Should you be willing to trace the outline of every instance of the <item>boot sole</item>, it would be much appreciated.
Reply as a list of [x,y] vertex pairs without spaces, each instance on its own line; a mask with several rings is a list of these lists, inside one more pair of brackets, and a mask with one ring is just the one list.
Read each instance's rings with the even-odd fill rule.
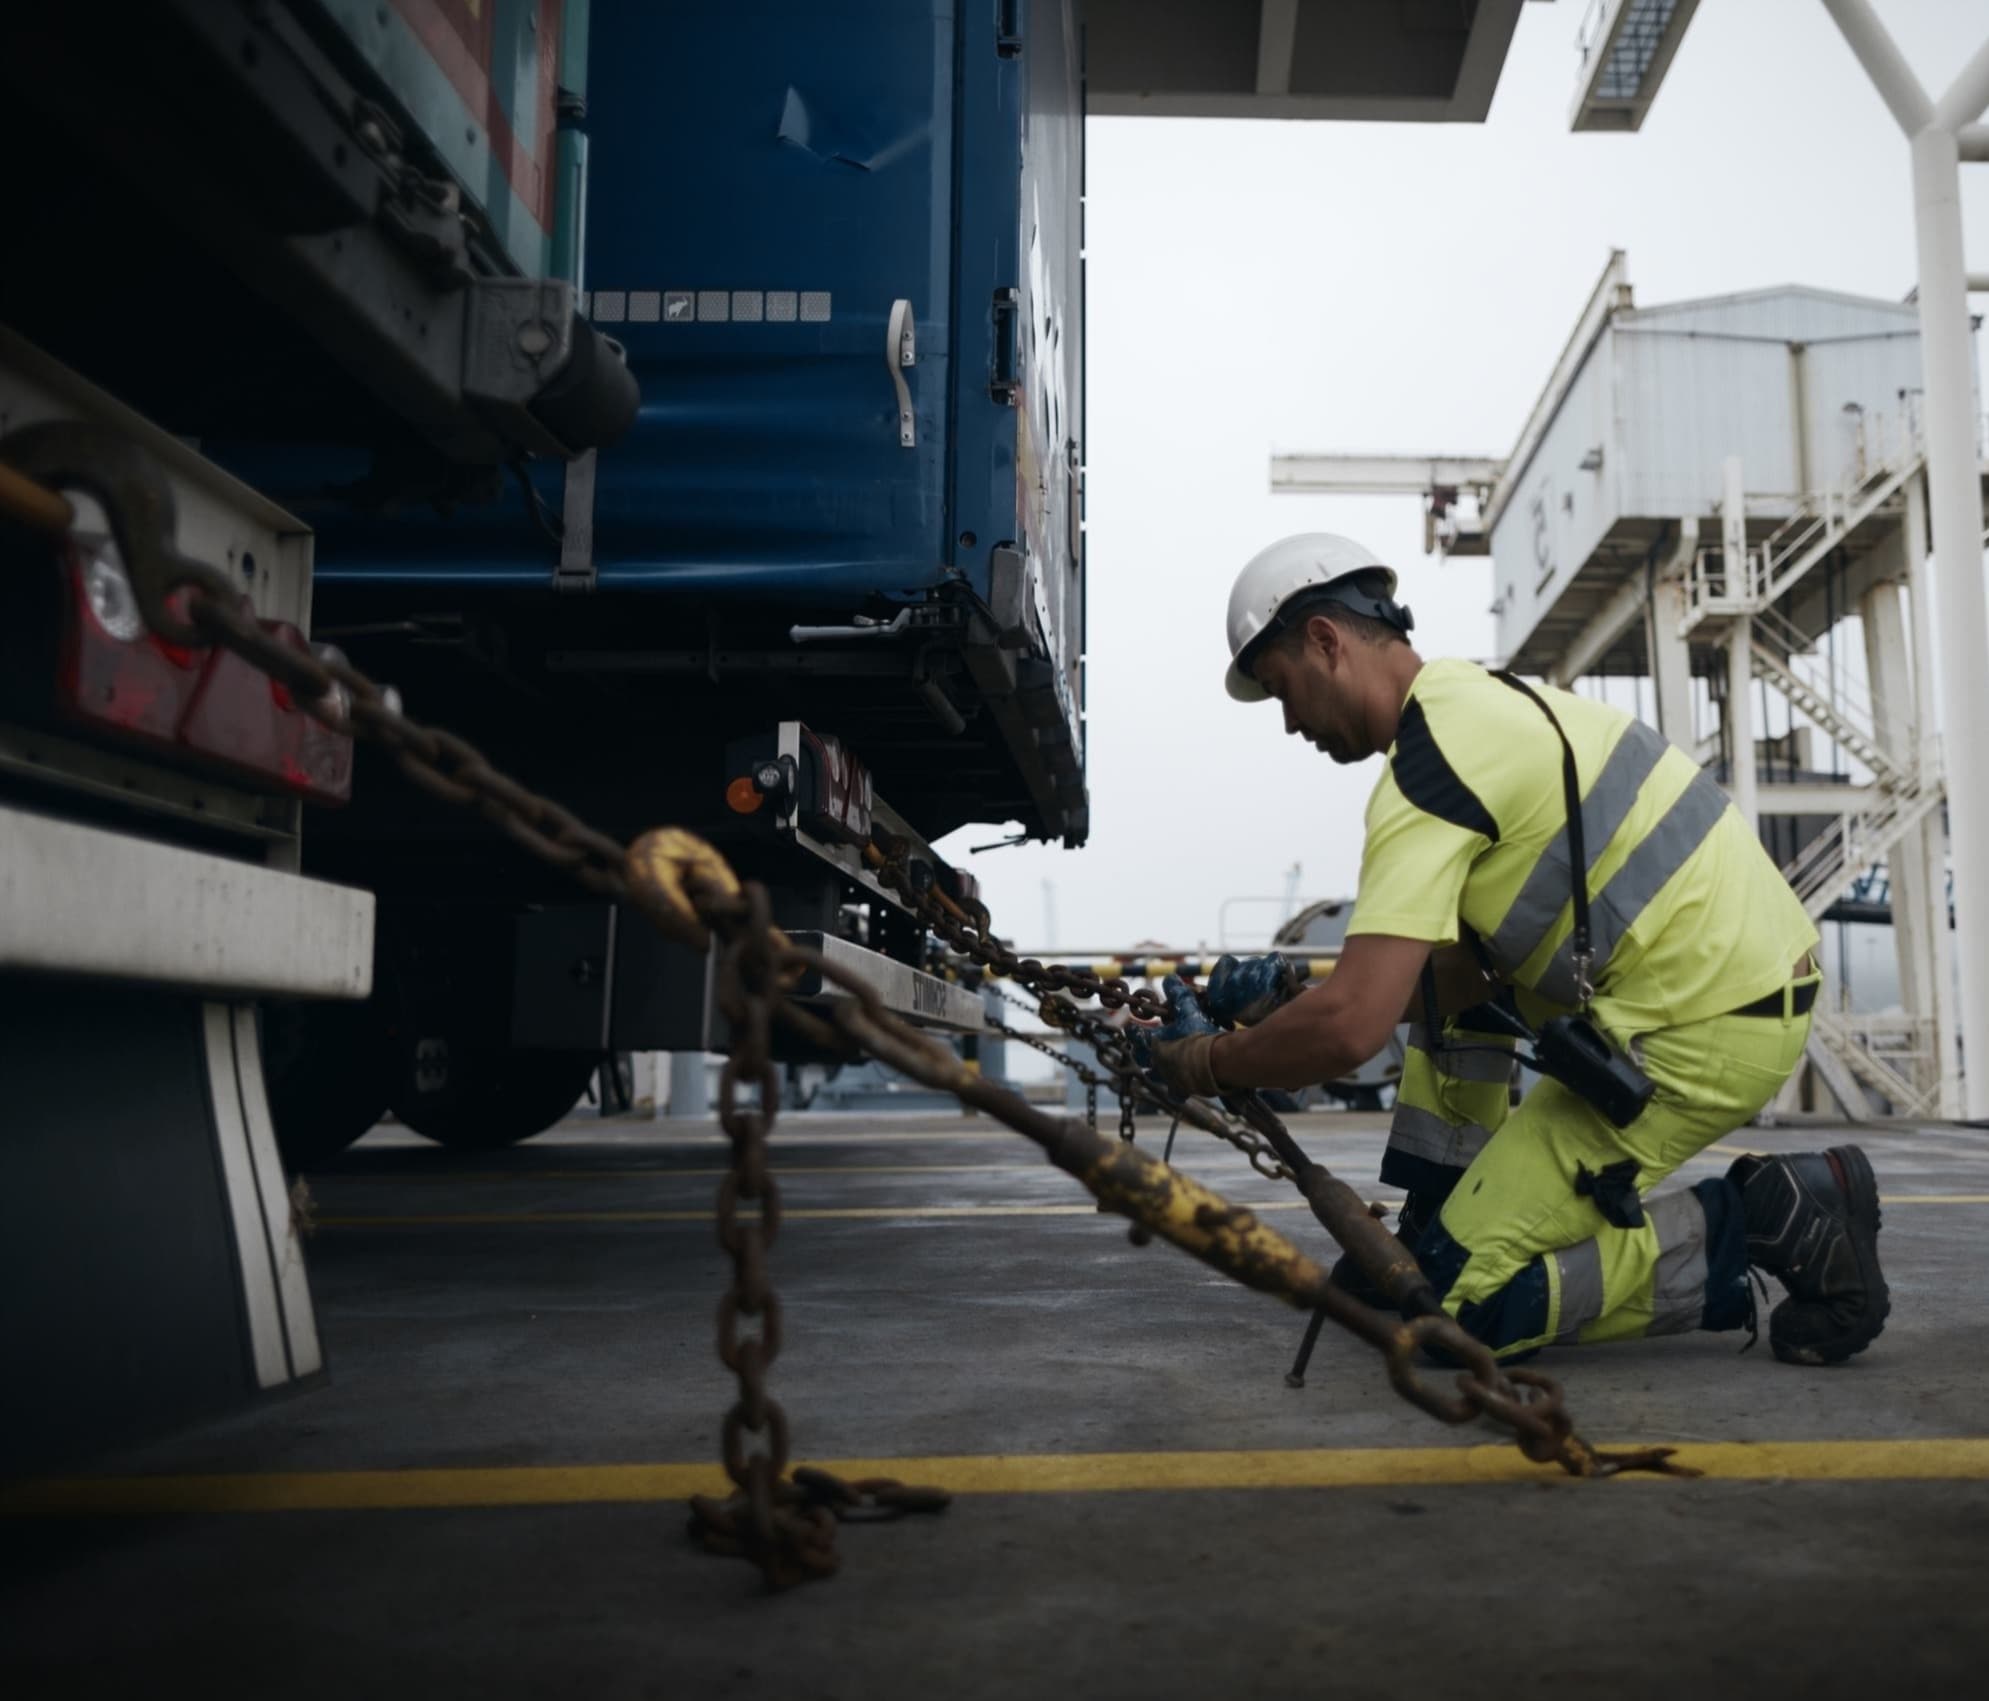
[[1857,1328],[1829,1344],[1788,1350],[1771,1336],[1771,1351],[1783,1362],[1815,1366],[1841,1363],[1867,1348],[1881,1333],[1890,1310],[1889,1290],[1878,1261],[1877,1240],[1882,1218],[1875,1173],[1861,1148],[1854,1146],[1831,1147],[1827,1154],[1837,1159],[1844,1173],[1848,1228],[1858,1269],[1869,1297],[1863,1318]]

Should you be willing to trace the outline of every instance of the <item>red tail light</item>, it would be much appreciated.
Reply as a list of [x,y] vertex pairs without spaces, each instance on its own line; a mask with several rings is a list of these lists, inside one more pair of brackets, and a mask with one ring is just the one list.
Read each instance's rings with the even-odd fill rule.
[[[165,644],[144,630],[114,545],[106,541],[77,545],[67,565],[69,588],[67,629],[58,686],[64,709],[88,724],[279,787],[318,803],[343,803],[350,797],[353,755],[351,738],[326,726],[296,704],[288,691],[228,651]],[[299,652],[310,648],[300,632],[288,623],[264,621],[262,627]]]

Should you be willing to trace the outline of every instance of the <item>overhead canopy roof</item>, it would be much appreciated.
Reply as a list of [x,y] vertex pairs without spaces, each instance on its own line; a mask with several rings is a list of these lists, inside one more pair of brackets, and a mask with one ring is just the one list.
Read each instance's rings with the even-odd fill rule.
[[1476,122],[1485,118],[1524,0],[1086,0],[1089,111],[1096,115]]

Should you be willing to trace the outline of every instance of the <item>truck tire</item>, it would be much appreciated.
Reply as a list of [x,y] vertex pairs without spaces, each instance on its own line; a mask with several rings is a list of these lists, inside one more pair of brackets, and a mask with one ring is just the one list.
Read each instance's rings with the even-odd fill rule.
[[265,1005],[262,1022],[262,1050],[269,1105],[281,1158],[291,1172],[311,1169],[336,1156],[371,1130],[388,1108],[390,1093],[388,1045],[378,1007],[370,1001]]
[[390,1102],[395,1115],[410,1129],[447,1147],[470,1150],[499,1148],[528,1139],[559,1122],[581,1097],[601,1059],[599,1052],[468,1046],[444,1034],[417,1038],[406,1051]]

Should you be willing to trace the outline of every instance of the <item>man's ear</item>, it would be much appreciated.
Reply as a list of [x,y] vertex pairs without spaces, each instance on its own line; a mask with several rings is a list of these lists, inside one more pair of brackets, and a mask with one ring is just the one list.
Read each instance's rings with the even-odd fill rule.
[[1307,620],[1307,637],[1321,648],[1328,661],[1335,664],[1341,659],[1346,642],[1344,633],[1324,615],[1316,614]]

